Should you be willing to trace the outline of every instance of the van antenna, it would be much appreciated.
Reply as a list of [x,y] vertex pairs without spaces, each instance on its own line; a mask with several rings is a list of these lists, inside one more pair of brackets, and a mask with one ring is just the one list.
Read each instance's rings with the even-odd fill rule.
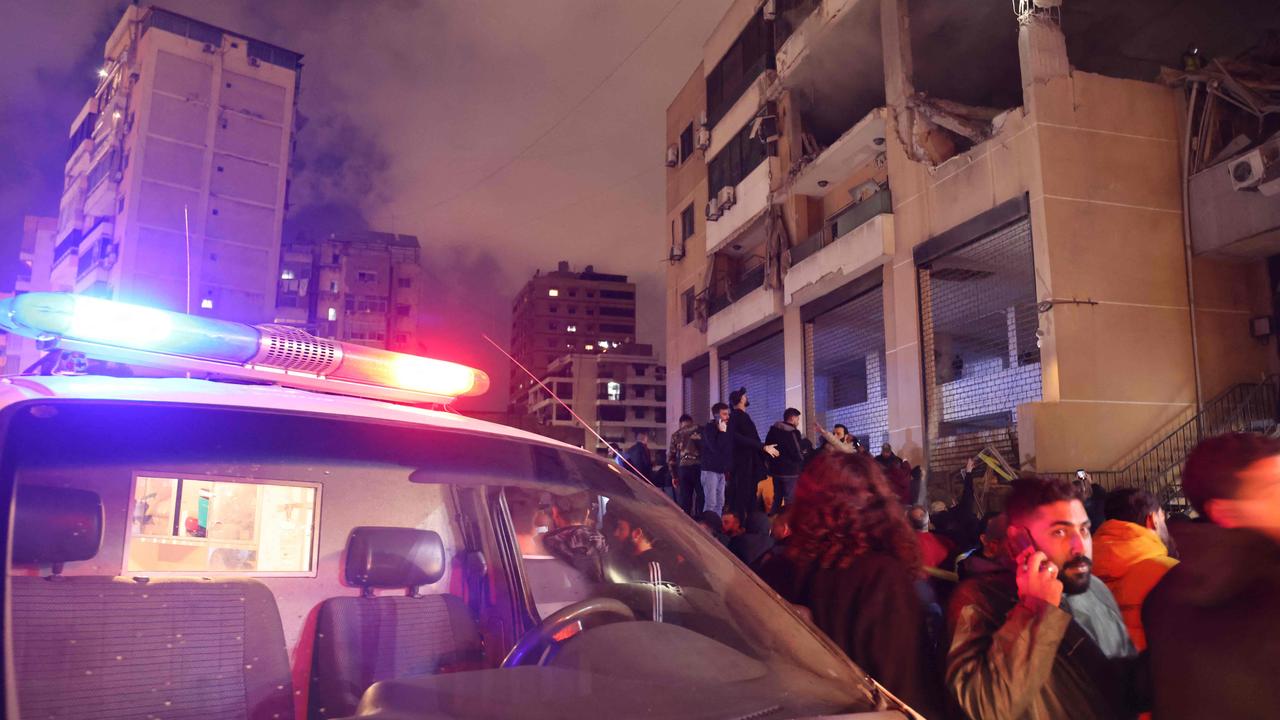
[[553,399],[562,407],[566,409],[577,422],[603,444],[633,472],[639,478],[647,480],[649,479],[642,473],[622,454],[617,452],[612,443],[610,443],[591,427],[567,404],[539,378],[486,334],[480,335],[520,369],[524,372]]

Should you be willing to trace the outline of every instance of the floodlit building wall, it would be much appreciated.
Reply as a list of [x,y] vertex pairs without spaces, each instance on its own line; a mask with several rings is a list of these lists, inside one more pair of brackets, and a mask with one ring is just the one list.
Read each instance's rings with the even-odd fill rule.
[[59,230],[59,249],[54,275],[58,284],[74,291],[238,321],[257,322],[272,320],[301,56],[161,9],[130,5],[106,45],[100,88],[71,129],[73,144]]
[[[846,136],[806,156],[803,121],[790,74],[812,80],[814,53],[833,52],[838,43],[811,39],[853,27],[832,25],[824,2],[786,45],[807,51],[778,61],[779,72],[756,98],[750,87],[724,116],[775,113],[779,135],[771,165],[769,205],[778,211],[794,261],[781,263],[780,291],[761,289],[731,300],[699,335],[679,321],[679,296],[709,269],[691,254],[668,272],[668,358],[673,367],[705,352],[714,371],[719,347],[736,347],[760,327],[780,320],[785,342],[782,375],[788,405],[803,408],[813,380],[805,377],[807,307],[830,307],[853,286],[879,287],[883,297],[884,361],[868,362],[868,379],[887,384],[887,434],[896,451],[915,464],[928,461],[931,446],[953,441],[940,436],[936,423],[1009,411],[1013,422],[987,438],[1019,453],[1012,460],[1043,471],[1117,467],[1196,411],[1197,406],[1236,384],[1257,381],[1277,367],[1275,340],[1250,338],[1250,318],[1272,315],[1269,271],[1263,261],[1233,262],[1207,256],[1194,257],[1195,348],[1184,239],[1180,155],[1185,111],[1180,91],[1160,85],[1071,70],[1060,28],[1041,17],[1021,27],[1011,16],[1009,32],[1018,32],[1023,103],[994,117],[990,138],[950,150],[935,137],[911,135],[909,43],[893,19],[900,0],[880,1],[887,108],[852,122]],[[977,360],[955,376],[926,382],[937,363],[922,350],[922,269],[936,246],[964,247],[966,232],[1011,211],[1010,218],[1029,229],[1034,289],[1024,304],[1008,308],[1008,356]],[[820,243],[811,240],[843,212],[853,194],[887,184],[892,209]],[[737,3],[704,48],[704,69],[730,44],[726,29],[746,26]],[[711,245],[732,246],[738,228],[707,225]],[[959,455],[927,471],[943,480],[963,463]],[[984,434],[974,431],[956,452],[980,449]],[[673,377],[668,408],[681,407],[681,384]],[[915,159],[921,143],[944,159],[928,163]],[[844,4],[841,13],[865,11],[856,3]],[[672,179],[667,211],[676,211]],[[973,234],[971,240],[992,236],[993,228]]]

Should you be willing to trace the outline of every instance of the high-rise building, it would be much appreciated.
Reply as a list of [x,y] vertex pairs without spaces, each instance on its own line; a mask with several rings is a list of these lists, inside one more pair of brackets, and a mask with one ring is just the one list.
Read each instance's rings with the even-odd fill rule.
[[276,305],[275,322],[297,326],[322,337],[374,347],[412,353],[418,351],[416,332],[422,288],[419,261],[420,246],[417,236],[380,232],[357,232],[331,235],[321,240],[299,238],[282,246]]
[[[19,262],[13,294],[50,290],[50,270],[57,228],[57,218],[26,216],[24,220],[22,240],[19,250]],[[4,334],[3,362],[0,366],[0,374],[16,374],[39,360],[40,354],[33,339]]]
[[[540,378],[545,386],[555,393],[556,399],[536,384],[527,393],[526,412],[542,426],[557,428],[579,427],[572,413],[612,445],[626,447],[633,443],[635,432],[649,432],[655,462],[666,448],[666,369],[655,356],[653,347],[649,345],[625,344],[604,353],[574,351],[554,359]],[[593,435],[589,434],[584,436],[585,448],[605,455],[610,450]],[[557,402],[556,397],[573,409],[573,413]]]
[[[540,378],[553,360],[567,353],[603,353],[636,341],[636,288],[625,275],[598,273],[590,264],[580,272],[571,270],[568,262],[561,261],[555,271],[544,273],[539,271],[526,283],[513,302],[511,344],[512,357]],[[510,407],[515,411],[528,405],[528,392],[533,383],[525,372],[513,365],[511,373]]]
[[53,289],[95,295],[237,321],[264,322],[273,317],[282,222],[285,212],[301,54],[159,8],[130,4],[106,43],[97,86],[73,122],[51,274]]
[[[1261,77],[1277,71],[1267,52],[1245,53],[1263,39],[1264,11],[1211,10],[1216,26],[1240,29],[1214,53],[1232,62],[1184,74],[1182,54],[1205,15],[1179,10],[1159,24],[1141,22],[1134,3],[970,3],[920,3],[894,0],[735,0],[703,46],[702,61],[666,110],[667,222],[660,241],[670,259],[667,287],[668,426],[683,411],[705,421],[711,404],[745,385],[762,432],[789,406],[828,426],[841,422],[874,447],[886,441],[914,464],[925,465],[934,497],[946,498],[957,470],[984,447],[1042,473],[1097,469],[1100,483],[1142,485],[1169,498],[1177,496],[1177,468],[1200,428],[1239,429],[1214,418],[1244,418],[1253,410],[1240,397],[1272,397],[1255,383],[1280,365],[1271,320],[1280,271],[1280,164],[1273,161],[1280,137],[1241,108],[1252,100],[1203,101],[1234,81],[1225,72]],[[1153,49],[1140,60],[1105,41],[1106,27],[1127,27],[1127,46]]]

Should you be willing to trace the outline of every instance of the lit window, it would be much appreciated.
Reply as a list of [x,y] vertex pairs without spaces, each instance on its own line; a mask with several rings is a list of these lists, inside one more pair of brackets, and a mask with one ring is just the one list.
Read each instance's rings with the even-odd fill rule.
[[333,307],[329,307],[327,311],[327,319],[330,321],[336,321],[337,314],[337,310]]
[[576,326],[574,325],[569,325],[565,328],[567,332],[576,332]]
[[315,526],[319,508],[319,485],[304,483],[261,483],[244,480],[219,480],[139,476],[135,479],[125,573],[232,573],[242,575],[313,575],[316,567]]
[[594,346],[590,345],[586,345],[585,348],[585,350],[589,351],[593,349]]
[[289,269],[284,269],[281,274],[281,280],[292,280],[296,277],[293,271]]
[[548,290],[548,296],[553,297],[559,297],[559,290],[554,288]]
[[211,298],[204,298],[201,302],[201,309],[213,309],[213,302]]
[[597,343],[600,348],[605,348],[609,347],[609,342],[606,340],[601,340]]
[[616,381],[611,381],[607,383],[607,396],[609,400],[621,400],[621,396],[622,392],[620,383]]

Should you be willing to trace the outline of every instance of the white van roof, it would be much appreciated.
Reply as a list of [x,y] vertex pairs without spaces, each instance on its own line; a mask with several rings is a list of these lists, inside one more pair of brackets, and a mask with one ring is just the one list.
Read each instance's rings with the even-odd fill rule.
[[553,439],[518,429],[470,418],[457,414],[349,396],[333,395],[271,385],[242,384],[183,378],[121,378],[102,376],[56,376],[16,376],[0,377],[0,409],[21,402],[40,400],[95,400],[187,404],[285,411],[395,421],[444,429],[459,430],[523,440],[561,447],[571,447]]

